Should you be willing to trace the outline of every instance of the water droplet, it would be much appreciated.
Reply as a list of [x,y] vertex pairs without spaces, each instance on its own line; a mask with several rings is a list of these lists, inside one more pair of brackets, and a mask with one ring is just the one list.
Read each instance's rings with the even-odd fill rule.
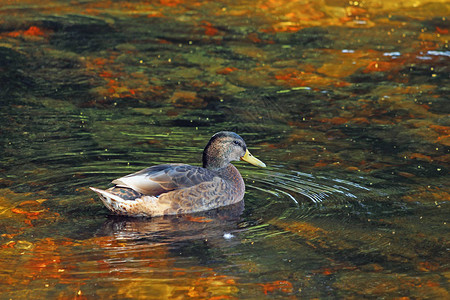
[[225,238],[223,239],[230,239],[234,237],[234,235],[230,233],[224,233],[223,237]]

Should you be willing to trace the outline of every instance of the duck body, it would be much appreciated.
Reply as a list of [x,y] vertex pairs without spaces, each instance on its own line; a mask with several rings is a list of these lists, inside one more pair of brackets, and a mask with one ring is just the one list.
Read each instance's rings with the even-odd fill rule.
[[112,182],[115,186],[107,190],[103,190],[91,187],[93,191],[97,193],[107,208],[116,214],[130,216],[146,216],[150,217],[191,213],[213,209],[219,207],[233,204],[243,200],[245,189],[245,185],[242,177],[238,170],[230,162],[234,160],[244,160],[257,166],[266,167],[263,163],[251,155],[241,137],[234,132],[217,132],[210,140],[203,153],[203,167],[193,166],[185,164],[166,164],[153,166],[117,179]]

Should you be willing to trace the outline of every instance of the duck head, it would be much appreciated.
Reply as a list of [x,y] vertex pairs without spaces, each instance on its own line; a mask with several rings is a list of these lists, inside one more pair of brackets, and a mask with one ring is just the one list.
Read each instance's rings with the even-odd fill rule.
[[267,167],[264,163],[252,155],[247,148],[244,140],[237,133],[226,131],[222,131],[213,135],[203,151],[203,167],[208,169],[217,170],[226,167],[232,161],[244,160],[245,161],[256,166],[263,167]]

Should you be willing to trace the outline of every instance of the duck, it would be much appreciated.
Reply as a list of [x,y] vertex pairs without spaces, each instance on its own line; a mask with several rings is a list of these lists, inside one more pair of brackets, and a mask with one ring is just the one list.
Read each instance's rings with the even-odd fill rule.
[[187,214],[210,210],[237,203],[243,200],[245,191],[245,183],[239,171],[231,162],[242,160],[259,167],[267,167],[264,163],[250,153],[243,138],[234,132],[228,131],[221,131],[212,136],[204,149],[202,157],[202,167],[178,163],[155,165],[112,181],[113,187],[105,190],[94,187],[90,187],[99,197],[106,207],[114,214],[133,217],[152,217]]

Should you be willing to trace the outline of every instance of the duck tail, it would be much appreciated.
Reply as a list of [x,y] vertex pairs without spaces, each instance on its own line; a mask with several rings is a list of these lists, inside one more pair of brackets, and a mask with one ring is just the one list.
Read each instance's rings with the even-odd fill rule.
[[[89,188],[97,194],[107,208],[113,213],[124,216],[145,217],[150,217],[164,215],[164,210],[168,208],[157,204],[158,197],[153,196],[146,196],[136,192],[124,191],[119,189],[117,191],[113,188],[109,190],[103,190],[92,187]],[[130,195],[136,196],[136,198],[128,199]]]
[[126,206],[125,199],[108,191],[107,191],[92,187],[90,187],[91,190],[98,194],[99,197],[107,208],[111,211],[117,214],[122,215],[127,215]]

